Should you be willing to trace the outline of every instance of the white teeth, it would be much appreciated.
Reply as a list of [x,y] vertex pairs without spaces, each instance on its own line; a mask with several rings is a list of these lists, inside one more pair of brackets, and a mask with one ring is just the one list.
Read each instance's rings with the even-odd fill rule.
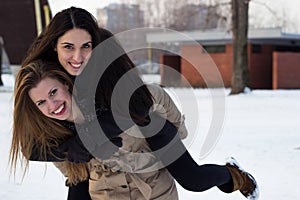
[[62,104],[55,112],[54,110],[54,114],[58,114],[59,113],[63,110],[64,106],[64,104]]
[[71,63],[72,66],[76,68],[79,68],[81,66],[81,62],[80,64],[75,64]]

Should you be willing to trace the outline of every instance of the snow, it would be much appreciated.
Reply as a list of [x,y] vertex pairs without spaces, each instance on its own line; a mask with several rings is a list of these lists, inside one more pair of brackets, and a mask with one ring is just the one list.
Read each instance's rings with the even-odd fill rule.
[[[255,90],[249,93],[232,96],[228,96],[229,91],[225,89],[225,116],[221,136],[212,152],[205,159],[200,159],[200,151],[205,133],[209,130],[213,112],[209,90],[199,89],[193,89],[198,107],[190,103],[190,99],[186,96],[188,89],[169,88],[168,90],[176,100],[182,106],[187,106],[186,113],[186,123],[189,130],[193,130],[193,119],[199,112],[199,122],[197,126],[199,131],[196,135],[191,133],[191,137],[195,137],[189,142],[188,149],[199,164],[210,163],[223,164],[229,156],[233,156],[245,170],[249,171],[256,179],[260,187],[260,199],[265,200],[278,199],[291,200],[300,199],[299,183],[300,179],[300,122],[300,90]],[[64,184],[65,179],[53,165],[39,162],[31,162],[28,173],[22,178],[22,169],[18,168],[16,176],[11,175],[8,166],[8,158],[11,139],[13,100],[13,95],[12,91],[13,81],[9,75],[3,75],[5,87],[0,88],[0,159],[0,200],[41,200],[66,200],[67,194],[67,188]],[[240,193],[224,194],[216,188],[200,193],[187,192],[178,185],[180,199],[189,200],[203,199],[226,200],[237,200],[244,199]]]

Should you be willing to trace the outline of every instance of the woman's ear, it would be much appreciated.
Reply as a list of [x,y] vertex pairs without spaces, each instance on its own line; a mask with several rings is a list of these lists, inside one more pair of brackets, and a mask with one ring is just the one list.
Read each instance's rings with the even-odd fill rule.
[[54,51],[57,51],[56,43],[52,42],[52,46]]

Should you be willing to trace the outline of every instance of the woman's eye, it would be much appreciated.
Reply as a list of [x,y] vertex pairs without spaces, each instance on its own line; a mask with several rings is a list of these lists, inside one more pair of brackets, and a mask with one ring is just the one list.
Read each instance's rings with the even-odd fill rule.
[[37,106],[41,106],[45,101],[46,100],[43,100],[36,103]]
[[72,49],[74,47],[71,45],[65,45],[64,48],[67,49]]
[[84,48],[86,49],[91,47],[91,45],[89,44],[84,44],[83,47]]
[[50,96],[52,96],[56,94],[57,90],[58,89],[54,89],[50,92]]

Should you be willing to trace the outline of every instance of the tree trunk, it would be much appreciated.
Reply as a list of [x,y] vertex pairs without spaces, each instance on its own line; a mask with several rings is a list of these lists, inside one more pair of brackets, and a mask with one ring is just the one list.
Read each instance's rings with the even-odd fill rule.
[[[0,82],[0,86],[3,86],[4,85],[2,79],[2,41],[0,41]],[[0,36],[0,40],[2,39]]]
[[232,14],[232,22],[233,44],[233,72],[232,77],[231,90],[230,94],[238,94],[244,92],[245,88],[250,86],[250,82],[248,63],[248,56],[247,47],[248,39],[247,41],[248,35],[248,5],[250,0],[231,0]]

